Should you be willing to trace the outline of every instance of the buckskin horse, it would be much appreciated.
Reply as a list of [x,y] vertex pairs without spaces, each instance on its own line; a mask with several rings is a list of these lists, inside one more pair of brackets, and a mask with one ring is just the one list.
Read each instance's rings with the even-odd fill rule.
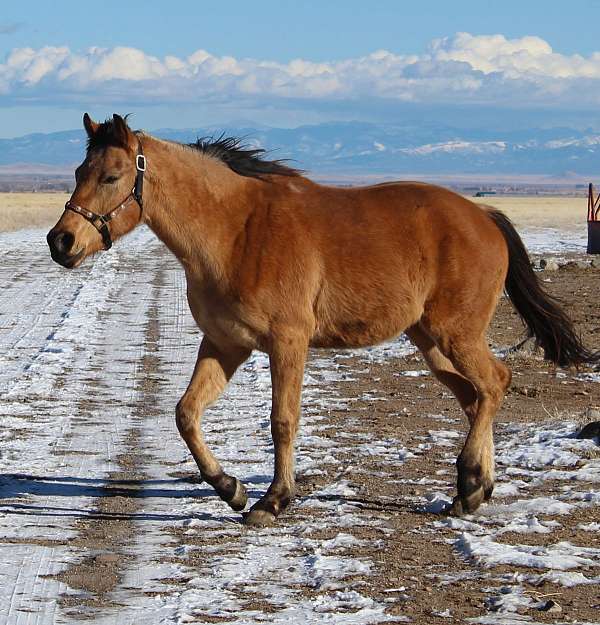
[[247,148],[234,139],[201,140],[188,145],[162,140],[129,128],[126,119],[118,116],[98,124],[85,113],[83,121],[88,138],[86,158],[76,171],[76,187],[60,219],[47,238],[53,260],[70,269],[145,222],[179,260],[185,271],[190,310],[203,335],[191,382],[176,408],[176,425],[195,459],[203,479],[237,512],[247,507],[247,493],[240,480],[226,474],[202,438],[201,419],[204,409],[217,399],[234,373],[255,348],[269,354],[272,383],[271,428],[275,451],[273,480],[263,497],[244,515],[247,525],[268,526],[288,506],[294,495],[294,442],[299,420],[303,374],[308,348],[344,348],[368,346],[406,333],[423,355],[434,375],[453,392],[470,422],[469,432],[457,462],[457,494],[447,512],[457,515],[471,512],[491,496],[494,483],[494,455],[492,422],[512,378],[508,367],[492,354],[484,337],[503,288],[549,360],[561,366],[599,361],[599,356],[584,347],[560,306],[540,288],[522,242],[508,218],[495,209],[481,207],[444,188],[416,182],[398,182],[351,188],[336,188],[315,183],[282,162],[266,159],[262,150]]

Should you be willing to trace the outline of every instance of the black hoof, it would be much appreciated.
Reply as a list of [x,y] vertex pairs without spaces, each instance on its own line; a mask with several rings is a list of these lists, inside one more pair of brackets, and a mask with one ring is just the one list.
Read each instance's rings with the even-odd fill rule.
[[226,500],[229,505],[234,511],[238,512],[242,511],[246,507],[248,499],[247,492],[245,486],[238,480],[234,478],[236,482],[236,489],[233,496],[230,500]]
[[217,477],[211,478],[204,476],[205,481],[211,484],[221,499],[225,501],[233,510],[238,512],[242,510],[246,507],[248,498],[246,490],[243,484],[236,478],[223,473]]
[[252,509],[243,515],[245,525],[252,527],[270,527],[275,523],[276,515],[266,510],[258,509]]

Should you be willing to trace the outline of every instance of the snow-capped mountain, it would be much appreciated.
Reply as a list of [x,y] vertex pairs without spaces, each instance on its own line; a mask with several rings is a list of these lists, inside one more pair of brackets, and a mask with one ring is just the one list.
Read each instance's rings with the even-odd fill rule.
[[[498,132],[491,130],[460,129],[436,124],[376,124],[360,122],[335,122],[288,129],[257,127],[221,127],[185,129],[160,129],[152,132],[161,137],[184,142],[192,141],[201,136],[218,136],[222,133],[242,137],[246,144],[267,149],[272,158],[291,158],[295,165],[313,174],[343,174],[356,175],[379,174],[533,174],[565,177],[570,175],[591,176],[600,172],[600,134],[579,131],[568,128],[532,129]],[[33,134],[13,139],[0,139],[0,167],[20,163],[31,165],[60,166],[67,170],[80,161],[85,150],[85,137],[82,129],[48,134]]]

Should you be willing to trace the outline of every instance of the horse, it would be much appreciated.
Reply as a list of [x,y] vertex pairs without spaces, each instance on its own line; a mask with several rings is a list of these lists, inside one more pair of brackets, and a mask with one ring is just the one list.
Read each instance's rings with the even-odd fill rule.
[[490,207],[481,207],[445,188],[418,182],[398,182],[343,188],[318,184],[281,160],[269,160],[262,149],[252,149],[234,138],[202,139],[189,145],[163,140],[130,128],[126,119],[116,114],[102,123],[94,122],[86,112],[82,120],[88,138],[86,158],[76,170],[76,186],[63,214],[47,236],[52,259],[67,268],[74,268],[144,222],[178,259],[186,275],[189,308],[203,335],[191,381],[176,407],[176,424],[204,479],[235,512],[246,509],[248,496],[240,480],[226,473],[204,442],[200,421],[206,407],[216,401],[239,366],[257,349],[268,354],[272,384],[271,432],[274,444],[274,476],[265,494],[243,516],[248,526],[270,526],[294,498],[294,443],[299,421],[304,368],[309,348],[355,348],[373,345],[405,333],[422,354],[436,378],[451,390],[469,421],[469,431],[457,461],[457,492],[446,512],[455,515],[469,514],[490,498],[494,485],[494,451],[492,422],[512,378],[509,368],[490,351],[485,334],[504,288],[531,335],[543,349],[545,358],[560,366],[599,362],[600,356],[586,349],[563,310],[540,286],[521,239],[506,215]]

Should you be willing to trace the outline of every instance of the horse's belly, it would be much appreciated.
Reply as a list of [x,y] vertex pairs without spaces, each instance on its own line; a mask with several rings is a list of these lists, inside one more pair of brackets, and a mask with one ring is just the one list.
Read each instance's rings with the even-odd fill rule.
[[[343,348],[364,347],[393,339],[420,319],[424,307],[421,299],[404,290],[390,288],[379,290],[375,293],[365,293],[364,297],[349,298],[347,291],[330,292],[327,297],[321,300],[315,310],[316,327],[310,344],[315,347],[332,347]],[[387,292],[387,296],[381,294]],[[342,292],[343,296],[338,296]]]
[[349,348],[364,347],[376,344],[395,338],[416,321],[403,316],[392,315],[388,318],[373,320],[365,320],[357,319],[341,322],[318,328],[310,342],[312,347],[327,348]]

